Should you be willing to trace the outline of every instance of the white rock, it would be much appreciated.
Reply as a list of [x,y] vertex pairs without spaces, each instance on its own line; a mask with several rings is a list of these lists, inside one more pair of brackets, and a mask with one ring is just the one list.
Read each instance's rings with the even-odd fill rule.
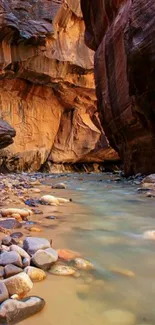
[[25,209],[11,208],[7,208],[5,209],[1,209],[0,212],[3,217],[10,216],[14,214],[18,214],[22,217],[27,217],[32,215],[34,213],[29,209]]
[[57,197],[59,198],[57,198],[51,195],[44,195],[46,196],[42,196],[40,200],[41,202],[51,205],[56,205],[56,206],[62,203],[66,203],[70,202],[70,200],[62,198]]

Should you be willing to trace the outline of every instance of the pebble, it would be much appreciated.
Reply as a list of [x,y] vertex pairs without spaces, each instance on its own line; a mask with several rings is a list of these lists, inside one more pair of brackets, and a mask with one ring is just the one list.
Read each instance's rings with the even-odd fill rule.
[[[7,299],[9,298],[8,290],[7,289],[5,284],[1,281],[0,282],[0,303],[1,303]],[[1,318],[0,320],[1,322]]]
[[45,305],[45,301],[41,298],[36,296],[31,296],[22,300],[10,299],[8,299],[0,305],[0,314],[1,324],[15,324],[22,321],[27,318],[33,315],[42,310]]
[[10,235],[11,237],[17,239],[15,238],[19,238],[23,237],[23,233],[19,232],[15,232]]
[[108,310],[103,313],[103,324],[110,325],[134,325],[136,320],[135,316],[131,312],[124,310],[114,309],[110,309],[112,310]]
[[65,260],[71,260],[81,256],[81,254],[77,252],[71,251],[73,250],[63,249],[59,249],[57,250],[59,258],[61,258]]
[[36,188],[31,188],[31,191],[35,193],[40,193],[42,191],[40,189]]
[[70,275],[74,275],[76,271],[74,270],[76,269],[71,268],[71,267],[63,265],[55,265],[53,266],[52,266],[49,272],[50,273],[54,275],[60,275],[64,276],[63,275],[65,276]]
[[84,259],[80,258],[75,258],[74,261],[77,268],[80,269],[86,270],[89,269],[94,269],[94,267],[92,263]]
[[10,251],[8,252],[3,252],[0,256],[0,265],[3,266],[7,265],[8,264],[13,264],[20,267],[24,266],[22,264],[22,260],[20,255],[15,251]]
[[45,279],[46,277],[46,273],[41,269],[34,267],[30,266],[27,266],[24,270],[24,272],[26,272],[32,281],[33,282],[41,281]]
[[23,272],[22,268],[20,268],[12,264],[9,264],[4,267],[5,277],[7,278],[9,277],[17,274]]
[[51,187],[54,189],[66,189],[66,185],[63,183],[58,183],[54,185]]
[[21,228],[22,226],[19,221],[14,218],[0,218],[0,227],[2,227],[8,229],[14,229]]
[[32,256],[32,260],[31,260],[34,265],[44,270],[49,270],[53,263],[56,259],[55,255],[48,252],[44,250],[39,250]]
[[23,209],[11,208],[7,208],[5,209],[1,209],[0,212],[3,217],[11,216],[13,214],[18,214],[22,217],[24,218],[32,215],[33,214],[31,210],[27,209]]
[[12,241],[12,240],[11,236],[5,236],[2,240],[2,244],[7,246],[11,245]]
[[24,272],[23,272],[16,275],[10,277],[4,280],[3,281],[7,288],[9,293],[9,295],[17,294],[20,295],[25,295],[33,288],[33,284],[31,280],[28,275]]
[[22,248],[17,245],[11,245],[10,250],[10,251],[14,251],[18,253],[22,258],[28,258],[29,260],[30,257],[26,251]]
[[47,239],[38,237],[26,237],[23,243],[23,248],[28,254],[32,255],[39,250],[43,249],[50,248],[50,243]]

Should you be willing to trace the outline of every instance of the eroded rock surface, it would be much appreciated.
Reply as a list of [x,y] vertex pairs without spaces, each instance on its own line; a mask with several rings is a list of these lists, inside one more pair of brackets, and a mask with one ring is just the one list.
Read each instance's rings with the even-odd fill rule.
[[102,120],[102,125],[112,147],[119,152],[120,156],[124,161],[124,166],[126,175],[137,173],[150,173],[155,171],[155,112],[154,108],[155,96],[155,18],[154,14],[155,10],[155,2],[151,0],[146,1],[142,0],[118,0],[120,1],[110,0],[81,0],[82,9],[86,26],[85,40],[87,45],[92,49],[96,51],[95,58],[95,75],[98,101],[98,105]]
[[8,151],[3,151],[0,155],[0,165],[10,171],[17,171],[26,170],[30,171],[37,170],[48,160],[56,162],[101,161],[105,158],[109,159],[118,157],[114,150],[110,148],[99,121],[98,116],[94,86],[93,65],[93,52],[84,45],[84,25],[80,8],[80,0],[50,1],[46,0],[30,1],[8,0],[4,1],[0,0],[1,15],[0,20],[0,115],[7,120],[15,128],[17,133],[15,141]]

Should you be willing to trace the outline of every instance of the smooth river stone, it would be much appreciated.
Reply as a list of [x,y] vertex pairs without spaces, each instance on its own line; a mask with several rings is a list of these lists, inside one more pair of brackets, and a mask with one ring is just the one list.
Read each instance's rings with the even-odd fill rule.
[[45,300],[39,297],[33,296],[23,299],[24,300],[19,300],[9,299],[2,303],[0,307],[0,324],[3,325],[13,325],[18,323],[42,310],[45,305]]
[[17,245],[11,245],[10,250],[10,251],[14,251],[18,253],[22,258],[28,258],[29,260],[30,257],[26,251],[22,248]]
[[77,268],[79,269],[86,270],[90,269],[94,269],[94,267],[92,263],[84,259],[80,258],[76,258],[74,261]]
[[17,295],[25,295],[33,288],[33,284],[31,280],[28,275],[24,272],[20,273],[4,280],[3,281],[8,289],[9,295],[19,294]]
[[22,261],[21,257],[17,252],[13,251],[8,251],[10,252],[3,252],[0,256],[0,265],[3,266],[7,265],[8,264],[13,264],[17,266],[22,267]]
[[74,275],[76,271],[72,268],[68,266],[62,265],[56,265],[52,266],[49,272],[54,275],[58,275],[62,276],[60,275],[64,276],[63,275],[65,276],[70,275]]
[[54,261],[55,263],[55,256],[54,256],[50,253],[45,250],[38,250],[32,257],[31,262],[32,260],[32,264],[44,270],[49,270],[53,263]]
[[32,281],[35,282],[44,280],[46,277],[46,273],[42,270],[38,268],[30,266],[27,266],[24,270],[24,272],[26,272]]
[[23,272],[22,268],[20,268],[12,264],[9,264],[4,267],[5,275],[6,278],[10,277],[19,273]]
[[2,227],[6,229],[15,229],[20,228],[22,227],[21,223],[14,218],[0,218],[0,227]]
[[128,311],[124,310],[114,309],[110,309],[112,310],[105,311],[103,315],[103,324],[108,325],[134,325],[136,321],[135,315]]
[[54,185],[51,187],[54,189],[66,189],[66,185],[63,183],[58,183]]
[[[9,298],[8,290],[7,289],[5,285],[1,280],[0,283],[0,303],[2,303],[4,301]],[[1,323],[1,318],[0,320],[0,325]]]
[[26,237],[23,243],[23,248],[28,254],[32,255],[39,250],[43,249],[50,248],[50,243],[47,239],[38,237]]

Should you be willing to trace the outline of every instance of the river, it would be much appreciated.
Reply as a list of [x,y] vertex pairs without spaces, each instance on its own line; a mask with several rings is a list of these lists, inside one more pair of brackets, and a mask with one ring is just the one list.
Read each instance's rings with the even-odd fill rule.
[[[43,297],[47,304],[42,312],[20,323],[20,325],[113,325],[133,325],[155,325],[155,310],[154,306],[155,286],[155,241],[143,238],[144,231],[155,229],[155,200],[137,192],[139,186],[124,180],[114,181],[115,176],[108,174],[92,174],[71,174],[55,178],[47,177],[45,183],[49,185],[62,180],[68,187],[64,190],[52,190],[51,193],[66,198],[72,198],[73,202],[59,207],[44,207],[44,214],[35,218],[36,223],[40,220],[43,232],[38,235],[53,240],[53,248],[66,248],[80,252],[82,256],[94,264],[95,271],[82,273],[78,278],[71,276],[56,276],[48,273],[46,280],[35,284],[31,294]],[[127,314],[125,320],[116,318],[116,310],[120,310]],[[48,214],[58,217],[56,220],[46,220]],[[104,317],[108,311],[112,320]],[[134,320],[130,321],[131,315],[134,315]]]

